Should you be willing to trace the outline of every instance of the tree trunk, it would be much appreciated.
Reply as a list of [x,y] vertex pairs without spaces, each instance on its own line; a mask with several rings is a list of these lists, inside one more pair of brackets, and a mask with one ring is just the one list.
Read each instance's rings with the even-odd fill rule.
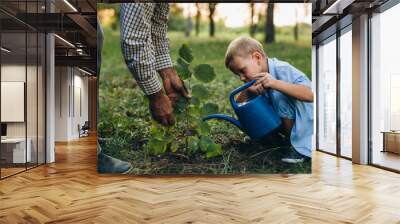
[[297,41],[298,39],[298,34],[299,36],[298,29],[297,14],[297,10],[296,8],[295,15],[295,19],[294,34],[294,40]]
[[254,2],[250,3],[251,16],[250,21],[250,36],[253,37],[254,37],[255,33],[254,15],[254,3],[252,3]]
[[189,37],[193,26],[192,21],[192,17],[190,11],[189,12],[187,20],[187,24],[185,32],[185,37]]
[[218,3],[209,3],[209,21],[210,19],[209,35],[210,37],[214,37],[215,33],[215,25],[213,17],[215,11],[216,5]]
[[267,10],[266,20],[265,27],[265,40],[264,38],[265,43],[271,43],[275,41],[275,30],[273,18],[274,18],[274,4],[272,3],[268,3]]
[[200,27],[200,21],[201,15],[199,3],[196,3],[196,7],[197,11],[196,14],[195,27],[195,31],[197,37],[199,35]]

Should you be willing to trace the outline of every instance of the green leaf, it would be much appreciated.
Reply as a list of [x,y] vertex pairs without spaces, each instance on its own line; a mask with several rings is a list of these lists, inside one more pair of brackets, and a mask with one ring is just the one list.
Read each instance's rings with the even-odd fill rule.
[[187,106],[188,106],[188,102],[185,98],[181,97],[179,97],[174,107],[174,112],[176,113],[180,113],[184,112]]
[[199,105],[200,103],[200,102],[199,98],[198,98],[194,96],[193,96],[190,101],[191,103],[191,104],[195,105]]
[[190,105],[188,110],[187,113],[187,118],[190,120],[188,121],[192,123],[198,120],[201,115],[199,107],[195,105]]
[[159,131],[159,130],[154,124],[150,129],[150,133],[152,136],[156,135]]
[[209,125],[205,122],[204,121],[200,121],[196,130],[202,135],[206,135],[209,134],[210,130],[210,129]]
[[201,109],[201,113],[204,115],[208,115],[211,114],[218,113],[218,111],[219,109],[217,104],[211,103],[206,103],[206,105],[205,103]]
[[207,83],[208,83],[215,79],[216,75],[214,69],[211,65],[207,64],[200,64],[194,68],[194,74],[197,80],[198,79],[200,81]]
[[181,57],[186,61],[190,63],[191,63],[193,59],[192,50],[187,44],[182,44],[182,45],[179,50],[179,52],[178,52],[180,57]]
[[178,74],[183,80],[187,79],[191,77],[192,73],[189,68],[189,63],[188,63],[181,58],[178,58],[176,63],[175,68]]
[[190,151],[191,152],[195,152],[197,151],[199,147],[198,142],[198,138],[195,136],[191,136],[189,137],[188,138],[188,147]]
[[164,134],[162,129],[160,128],[158,128],[154,126],[150,129],[151,138],[154,139],[161,141],[164,141]]
[[147,146],[149,150],[150,153],[154,155],[159,155],[165,153],[165,152],[167,148],[167,142],[163,140],[161,140],[157,138],[151,138],[148,143]]
[[199,141],[198,143],[199,147],[203,152],[207,152],[209,146],[214,143],[212,139],[208,136],[201,136]]
[[209,146],[207,149],[206,156],[208,158],[210,158],[221,155],[222,153],[222,149],[221,145],[214,143],[210,145]]
[[178,143],[176,141],[172,141],[170,147],[171,152],[175,153],[176,152],[177,152],[179,144],[178,146]]
[[208,97],[209,93],[206,87],[202,86],[204,85],[197,84],[192,87],[192,94],[193,96],[198,98],[199,99],[206,99]]

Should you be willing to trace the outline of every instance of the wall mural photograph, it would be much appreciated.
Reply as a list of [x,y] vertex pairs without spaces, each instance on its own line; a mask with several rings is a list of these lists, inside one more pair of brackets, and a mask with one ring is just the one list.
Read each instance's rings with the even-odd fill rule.
[[313,129],[314,125],[314,93],[311,82],[311,4],[221,3],[128,3],[114,4],[98,3],[98,68],[99,74],[98,169],[100,173],[151,174],[242,174],[297,173],[310,173]]

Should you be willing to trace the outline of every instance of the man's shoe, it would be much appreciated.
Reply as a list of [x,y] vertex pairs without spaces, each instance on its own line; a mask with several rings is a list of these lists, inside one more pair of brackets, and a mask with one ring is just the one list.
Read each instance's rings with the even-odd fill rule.
[[100,173],[119,173],[124,174],[128,173],[132,169],[132,165],[128,162],[117,159],[107,155],[102,152],[101,151],[98,155],[97,166],[99,174]]
[[292,148],[288,156],[286,156],[280,160],[282,161],[282,162],[294,164],[299,163],[301,163],[309,159],[308,157],[304,156],[296,151],[296,150]]

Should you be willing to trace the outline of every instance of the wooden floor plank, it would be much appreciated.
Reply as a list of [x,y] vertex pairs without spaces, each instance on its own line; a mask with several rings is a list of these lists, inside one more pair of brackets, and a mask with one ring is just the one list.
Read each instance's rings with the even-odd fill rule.
[[98,175],[96,167],[96,137],[88,137],[80,140],[56,145],[56,163],[42,166],[0,181],[0,223],[175,223],[386,223],[400,223],[400,175],[373,167],[352,164],[351,162],[318,152],[313,153],[313,174],[291,175],[266,175],[215,177],[196,176],[182,177],[173,176],[155,177],[139,177],[120,175]]

